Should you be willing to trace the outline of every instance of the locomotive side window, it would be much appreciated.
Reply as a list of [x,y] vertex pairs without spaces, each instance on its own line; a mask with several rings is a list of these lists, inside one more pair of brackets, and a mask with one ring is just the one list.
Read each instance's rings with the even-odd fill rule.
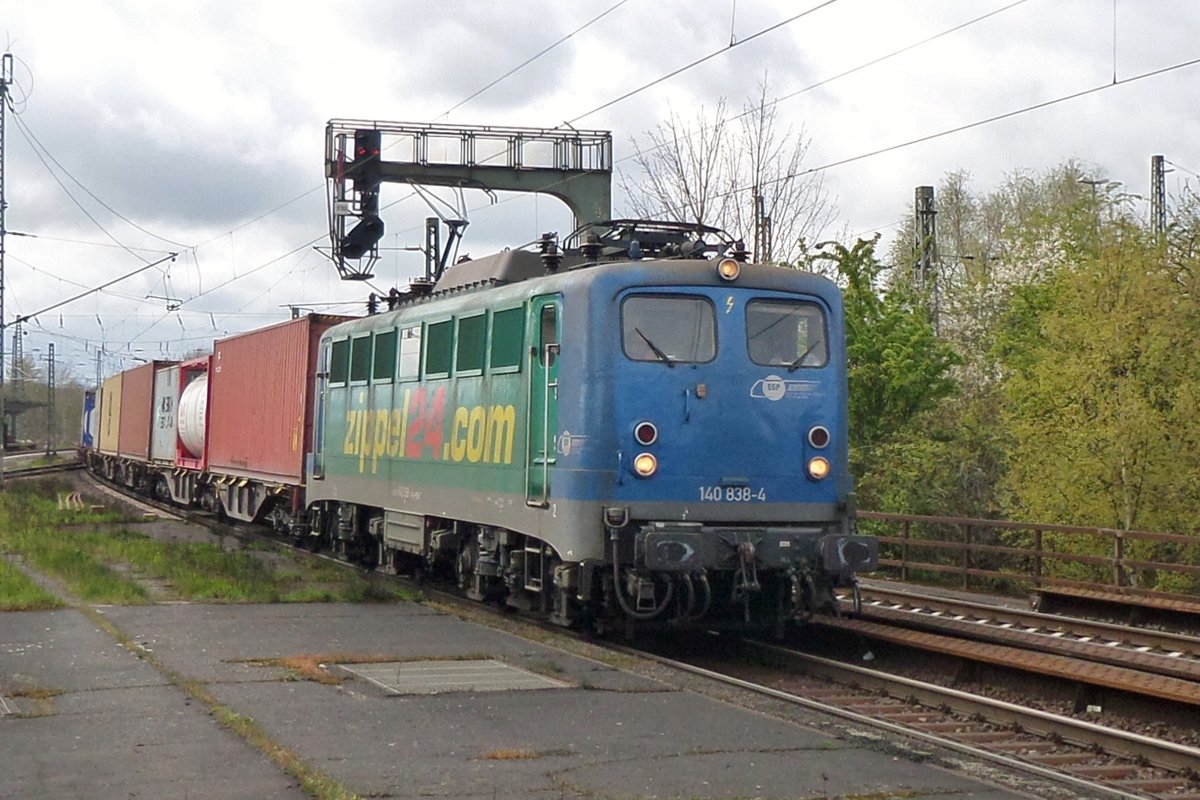
[[746,327],[748,355],[754,363],[765,366],[784,366],[791,370],[802,367],[822,367],[829,363],[824,313],[818,305],[812,303],[780,300],[751,300],[746,307]]
[[371,356],[371,336],[369,335],[354,337],[352,341],[351,351],[350,378],[351,382],[365,382],[370,378]]
[[515,308],[494,312],[492,316],[492,330],[490,354],[490,369],[497,371],[517,371],[520,365],[523,341],[523,308]]
[[470,373],[475,374],[481,373],[484,365],[484,358],[486,350],[486,317],[482,313],[475,316],[460,318],[458,322],[458,332],[456,342],[456,355],[455,368],[456,374]]
[[671,366],[677,363],[703,363],[713,360],[716,354],[715,311],[711,302],[705,297],[676,295],[635,295],[626,298],[622,304],[622,338],[624,353],[631,359],[639,361],[661,361]]
[[403,380],[416,380],[419,376],[421,345],[421,325],[415,325],[400,330],[398,379]]
[[443,377],[448,376],[451,368],[452,346],[453,320],[427,325],[425,349],[425,364],[424,373],[426,377]]
[[390,382],[395,376],[397,332],[395,329],[376,334],[375,338],[372,377],[375,382]]
[[554,365],[557,353],[558,338],[556,316],[556,307],[552,305],[547,305],[542,308],[540,318],[540,336],[539,359],[543,366],[550,367]]
[[329,371],[329,380],[331,385],[346,384],[349,374],[349,365],[350,343],[347,339],[332,342]]

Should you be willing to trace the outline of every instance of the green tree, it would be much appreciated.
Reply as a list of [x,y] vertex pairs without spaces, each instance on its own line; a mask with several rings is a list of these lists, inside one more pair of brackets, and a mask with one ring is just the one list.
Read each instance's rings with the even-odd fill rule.
[[[956,385],[949,373],[958,358],[948,344],[938,341],[921,300],[904,283],[880,290],[883,267],[874,255],[875,241],[860,240],[850,248],[831,243],[825,245],[822,257],[833,261],[843,284],[847,340],[851,469],[866,480],[863,486],[872,486],[873,469],[889,470],[872,458],[873,451],[891,440],[925,412],[934,408],[939,400],[954,393]],[[874,499],[865,494],[864,503]]]
[[1008,327],[1006,363],[1013,367],[1005,385],[1005,421],[1014,441],[1006,483],[1011,515],[1041,520],[1132,529],[1190,530],[1200,524],[1200,511],[1193,505],[1200,479],[1200,357],[1194,345],[1200,335],[1200,309],[1195,301],[1195,265],[1174,265],[1164,257],[1166,250],[1142,229],[1120,221],[1098,229],[1099,247],[1063,267],[1039,292],[1027,292],[1030,303],[1013,305],[1017,315]]

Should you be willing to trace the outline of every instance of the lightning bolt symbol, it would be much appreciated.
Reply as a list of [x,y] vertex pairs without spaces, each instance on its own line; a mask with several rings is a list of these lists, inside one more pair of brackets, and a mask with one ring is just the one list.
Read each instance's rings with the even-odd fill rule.
[[726,312],[727,314],[731,313],[734,305],[734,300],[733,296],[728,296],[726,302]]

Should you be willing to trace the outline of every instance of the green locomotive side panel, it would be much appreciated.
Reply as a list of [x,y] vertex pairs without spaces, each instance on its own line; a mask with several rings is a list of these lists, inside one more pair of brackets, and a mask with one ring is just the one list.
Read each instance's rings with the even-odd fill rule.
[[519,493],[524,490],[526,411],[522,373],[456,377],[443,380],[334,387],[328,390],[325,435],[325,465],[328,476],[360,476],[399,481],[405,484],[441,484],[473,489]]

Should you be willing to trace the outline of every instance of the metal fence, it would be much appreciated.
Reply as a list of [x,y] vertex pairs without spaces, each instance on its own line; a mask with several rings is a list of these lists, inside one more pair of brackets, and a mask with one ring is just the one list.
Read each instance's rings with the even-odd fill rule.
[[909,515],[862,511],[858,512],[859,531],[876,535],[881,546],[880,571],[896,575],[901,581],[926,580],[960,583],[964,588],[979,587],[1010,590],[1061,587],[1116,590],[1196,601],[1200,593],[1200,537],[1177,534],[964,518]]

